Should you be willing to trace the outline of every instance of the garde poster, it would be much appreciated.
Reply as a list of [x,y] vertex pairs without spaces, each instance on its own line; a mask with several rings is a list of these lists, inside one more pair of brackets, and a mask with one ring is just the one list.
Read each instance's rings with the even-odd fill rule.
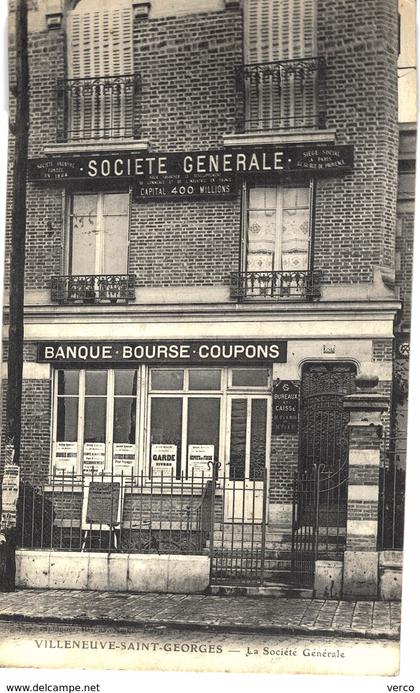
[[399,671],[404,529],[419,524],[405,517],[416,144],[415,0],[176,0],[11,0],[8,10],[9,130],[4,231],[3,405],[0,462],[0,667],[19,669],[107,671],[214,672],[289,675],[310,689],[308,675],[396,677]]

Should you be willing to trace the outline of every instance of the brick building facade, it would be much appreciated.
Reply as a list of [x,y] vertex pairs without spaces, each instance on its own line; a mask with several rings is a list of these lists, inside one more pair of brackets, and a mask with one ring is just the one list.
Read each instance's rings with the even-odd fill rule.
[[[301,535],[294,535],[299,483],[307,483],[313,468],[326,470],[335,500],[334,521],[320,520],[326,534],[345,535],[347,422],[343,401],[357,390],[358,375],[369,375],[389,399],[393,379],[394,321],[400,304],[396,289],[396,252],[397,184],[399,137],[397,117],[397,9],[394,0],[291,0],[183,0],[179,2],[37,0],[30,12],[30,133],[25,320],[24,411],[21,463],[25,475],[36,475],[40,485],[55,473],[63,478],[117,474],[151,480],[154,455],[163,455],[172,484],[186,483],[198,509],[210,477],[205,465],[206,455],[220,463],[215,503],[219,503],[216,539],[223,555],[224,526],[236,548],[237,528],[257,523],[268,548],[269,579],[283,579],[291,567],[290,550]],[[357,505],[359,527],[348,546],[376,540],[377,500]],[[65,549],[69,522],[61,506],[54,511]],[[242,511],[231,507],[235,484],[242,494]],[[110,348],[98,359],[77,347]],[[66,490],[80,509],[81,485]],[[202,477],[199,490],[191,487],[192,468]],[[298,392],[298,409],[284,397],[289,391]],[[334,544],[334,559],[344,546]]]

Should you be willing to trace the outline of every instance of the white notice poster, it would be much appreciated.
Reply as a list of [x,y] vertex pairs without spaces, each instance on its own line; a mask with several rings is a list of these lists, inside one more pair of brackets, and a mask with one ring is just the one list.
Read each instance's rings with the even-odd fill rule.
[[105,462],[105,443],[84,443],[83,456],[83,471],[90,473],[102,472],[104,470]]
[[20,471],[19,466],[10,464],[5,465],[1,488],[2,496],[1,495],[2,505],[2,513],[16,513],[16,509],[19,490]]
[[136,447],[135,445],[126,443],[114,443],[113,448],[113,465],[114,475],[123,474],[128,476],[132,475],[133,466],[135,461]]
[[171,470],[175,476],[176,471],[177,449],[177,445],[167,444],[152,444],[151,449],[151,471],[155,474],[162,472],[165,475],[171,476]]
[[60,473],[71,474],[76,472],[77,462],[77,442],[67,442],[59,441],[54,444],[53,461],[54,469],[55,473]]
[[200,476],[202,475],[212,477],[212,463],[214,460],[214,445],[188,445],[188,465],[189,475],[194,469],[194,474]]

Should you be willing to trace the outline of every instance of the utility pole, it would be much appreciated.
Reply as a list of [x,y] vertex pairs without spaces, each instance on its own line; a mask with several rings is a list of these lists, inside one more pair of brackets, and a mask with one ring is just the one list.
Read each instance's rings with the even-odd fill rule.
[[14,144],[10,264],[8,353],[5,455],[5,462],[2,486],[2,509],[0,529],[0,591],[9,591],[14,589],[14,557],[16,538],[16,521],[19,480],[23,355],[24,325],[24,281],[26,225],[26,192],[29,126],[29,88],[27,0],[15,0],[15,81],[11,88],[16,103],[15,121],[10,126]]

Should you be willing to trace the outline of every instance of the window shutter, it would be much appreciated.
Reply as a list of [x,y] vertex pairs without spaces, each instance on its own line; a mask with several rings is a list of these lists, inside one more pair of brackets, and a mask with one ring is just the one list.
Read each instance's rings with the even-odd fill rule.
[[100,137],[105,131],[115,138],[123,135],[126,124],[132,122],[132,96],[131,85],[127,86],[124,81],[107,83],[106,77],[115,77],[119,75],[129,75],[133,73],[132,28],[132,8],[130,0],[82,0],[69,15],[68,71],[70,79],[105,78],[90,85],[82,84],[73,86],[69,117],[72,131],[79,134],[79,138]]
[[82,0],[69,15],[69,32],[70,36],[68,61],[69,73],[70,78],[96,77],[108,75],[113,76],[123,74],[131,74],[133,70],[132,41],[132,10],[131,3],[127,0]]
[[[293,59],[310,58],[316,56],[316,18],[317,0],[245,0],[244,13],[244,31],[245,63],[252,64],[271,62],[275,63]],[[298,127],[305,124],[308,117],[316,112],[316,77],[315,73],[302,76],[301,72],[286,71],[281,66],[268,70],[257,70],[245,84],[246,113],[245,118],[251,129],[260,129],[280,127]]]
[[246,0],[244,9],[245,35],[245,63],[255,63],[284,60],[295,58],[310,57],[316,55],[316,0]]

